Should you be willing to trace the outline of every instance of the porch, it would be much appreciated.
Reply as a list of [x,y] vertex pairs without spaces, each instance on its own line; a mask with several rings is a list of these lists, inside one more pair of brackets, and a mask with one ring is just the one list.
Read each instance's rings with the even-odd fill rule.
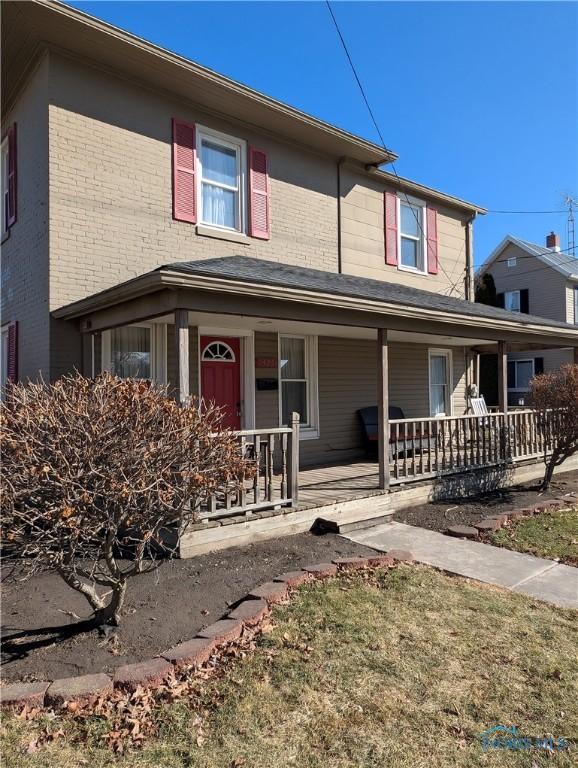
[[[525,463],[540,460],[556,434],[555,421],[531,410],[508,411],[507,358],[508,350],[572,346],[578,350],[578,329],[564,324],[512,313],[387,282],[284,265],[240,256],[167,266],[54,312],[55,319],[79,323],[83,344],[82,370],[93,375],[105,368],[166,383],[178,401],[186,404],[191,396],[213,399],[226,410],[225,426],[236,433],[241,451],[255,462],[255,479],[244,488],[216,493],[201,510],[195,530],[205,531],[208,545],[224,546],[238,534],[224,532],[234,527],[276,535],[278,517],[284,517],[283,533],[311,524],[320,509],[325,514],[378,517],[392,507],[392,498],[416,499],[426,486],[433,494],[448,485],[465,493],[489,478],[504,478]],[[471,415],[468,401],[478,381],[478,357],[489,350],[498,354],[499,411],[482,417]],[[375,409],[375,433],[369,437],[361,424],[359,411]]]

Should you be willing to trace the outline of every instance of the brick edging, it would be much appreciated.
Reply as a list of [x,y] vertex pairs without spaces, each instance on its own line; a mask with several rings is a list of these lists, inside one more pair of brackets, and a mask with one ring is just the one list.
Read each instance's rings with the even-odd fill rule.
[[383,555],[337,558],[329,562],[315,564],[283,574],[254,588],[219,620],[199,631],[195,637],[180,643],[152,658],[117,668],[112,675],[102,672],[48,681],[11,683],[0,688],[0,708],[17,710],[29,706],[37,709],[48,708],[53,709],[65,707],[70,704],[88,706],[98,698],[112,694],[115,690],[133,692],[138,688],[154,688],[166,684],[173,674],[190,668],[197,669],[209,661],[212,655],[240,637],[245,629],[258,630],[270,614],[273,604],[288,600],[302,584],[334,577],[341,572],[354,572],[382,567],[391,567],[400,562],[413,562],[412,553],[400,550],[392,550]]
[[511,510],[490,515],[472,525],[458,525],[450,526],[443,532],[447,535],[459,538],[474,540],[483,540],[485,535],[500,529],[506,522],[532,516],[550,510],[570,508],[578,504],[578,499],[573,497],[569,499],[560,498],[542,501],[528,507]]

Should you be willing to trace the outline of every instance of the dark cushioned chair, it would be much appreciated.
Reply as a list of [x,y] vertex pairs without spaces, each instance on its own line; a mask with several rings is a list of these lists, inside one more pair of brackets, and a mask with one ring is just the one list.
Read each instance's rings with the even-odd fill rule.
[[[390,426],[390,460],[394,458],[394,450],[397,457],[401,456],[405,453],[429,450],[435,447],[435,436],[426,431],[421,435],[418,429],[414,436],[408,437],[404,440],[400,429],[398,436],[397,447],[394,446],[395,440],[394,426]],[[370,456],[376,456],[378,452],[378,406],[370,406],[357,410],[364,434],[366,453]],[[404,419],[405,415],[400,407],[390,406],[388,410],[390,420]]]

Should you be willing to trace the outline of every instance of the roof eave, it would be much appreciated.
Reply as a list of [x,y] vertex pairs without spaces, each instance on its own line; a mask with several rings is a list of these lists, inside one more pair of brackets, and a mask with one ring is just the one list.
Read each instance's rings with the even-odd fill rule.
[[[153,85],[174,92],[212,113],[221,113],[223,101],[227,103],[227,117],[243,122],[258,125],[263,129],[310,147],[311,149],[338,157],[349,156],[361,162],[385,164],[398,158],[397,154],[379,145],[334,126],[176,54],[73,8],[52,0],[31,0],[27,3],[3,2],[3,12],[20,14],[23,29],[12,23],[12,36],[22,34],[21,44],[15,46],[12,39],[10,48],[21,54],[24,46],[32,52],[41,44],[55,47],[83,57],[89,62],[98,57],[98,62]],[[5,69],[3,102],[6,108],[13,98],[10,85],[18,80],[8,76]],[[9,7],[18,6],[16,10]]]
[[62,319],[78,319],[91,313],[164,288],[191,288],[228,293],[242,293],[257,297],[263,297],[300,302],[315,302],[324,306],[344,307],[355,310],[426,320],[436,320],[468,327],[481,326],[490,330],[501,330],[528,335],[534,335],[538,338],[553,336],[558,340],[563,339],[578,346],[578,329],[560,327],[487,318],[438,310],[421,308],[418,316],[415,308],[396,303],[353,297],[349,297],[303,289],[290,288],[255,282],[235,280],[207,275],[191,275],[164,267],[128,282],[60,308],[52,313],[54,317]]
[[437,201],[452,208],[456,208],[469,213],[483,215],[487,213],[487,209],[475,204],[447,194],[435,189],[379,168],[371,167],[366,169],[372,176],[377,176],[387,183],[415,195],[420,195]]

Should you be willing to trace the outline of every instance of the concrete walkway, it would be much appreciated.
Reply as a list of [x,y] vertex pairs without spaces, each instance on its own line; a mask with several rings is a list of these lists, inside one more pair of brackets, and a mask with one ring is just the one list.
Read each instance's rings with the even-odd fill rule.
[[396,522],[390,522],[341,535],[348,539],[384,552],[391,549],[409,550],[417,561],[463,576],[510,589],[556,605],[578,609],[578,568],[560,564],[547,560],[478,542],[455,538],[433,531]]

